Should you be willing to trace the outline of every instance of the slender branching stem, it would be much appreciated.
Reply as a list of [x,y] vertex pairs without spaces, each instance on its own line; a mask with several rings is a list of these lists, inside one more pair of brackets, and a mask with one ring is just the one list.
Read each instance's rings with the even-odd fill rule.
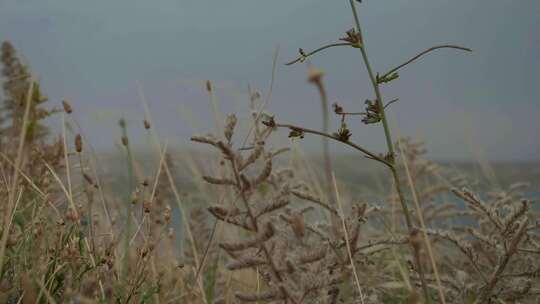
[[413,57],[402,64],[392,69],[381,76],[380,78],[383,79],[398,71],[400,69],[413,62],[423,56],[435,50],[445,48],[449,48],[461,50],[469,52],[472,52],[472,49],[456,45],[450,45],[446,44],[444,45],[439,45],[431,47],[419,53]]
[[380,162],[391,168],[392,168],[392,164],[390,163],[382,157],[350,141],[345,141],[334,135],[329,134],[319,131],[289,124],[280,124],[276,123],[272,125],[279,128],[287,128],[292,130],[296,130],[300,131],[304,133],[308,133],[317,135],[325,137],[345,144],[363,153],[366,157]]
[[[355,4],[355,0],[349,0],[360,42],[360,51],[376,96],[376,102],[379,110],[379,114],[383,125],[388,151],[388,159],[392,173],[396,190],[398,193],[403,212],[405,217],[409,233],[413,232],[414,227],[413,226],[410,213],[405,199],[402,192],[400,179],[395,167],[395,153],[391,133],[385,111],[382,95],[380,91],[379,84],[371,67],[366,50],[358,15]],[[427,304],[431,303],[426,282],[422,279],[422,288],[424,293],[425,301]],[[417,260],[417,268],[420,273],[420,277],[423,278],[422,268]]]
[[[405,199],[403,192],[400,185],[396,185],[395,186],[396,190],[399,199],[403,210],[402,210],[405,215],[405,220],[407,225],[411,230],[413,226],[413,225],[408,206]],[[400,182],[399,175],[396,168],[395,168],[393,164],[390,167],[390,168],[395,185],[396,184]]]
[[309,57],[319,52],[329,48],[343,46],[353,46],[352,44],[347,42],[342,42],[344,43],[334,43],[326,45],[325,45],[305,54],[303,53],[297,58],[285,64],[286,65],[290,65],[294,64],[298,62],[302,62]]

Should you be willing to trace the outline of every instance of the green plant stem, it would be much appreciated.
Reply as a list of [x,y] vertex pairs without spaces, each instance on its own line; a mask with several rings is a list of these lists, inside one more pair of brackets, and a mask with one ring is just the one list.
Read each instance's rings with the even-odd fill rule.
[[[379,86],[370,64],[365,46],[358,15],[355,4],[355,0],[349,0],[360,42],[360,51],[376,96],[376,100],[384,130],[388,151],[388,155],[387,160],[389,161],[396,190],[398,194],[401,205],[405,218],[409,233],[413,232],[413,226],[410,213],[405,199],[401,189],[401,185],[399,175],[395,167],[395,155],[393,143],[390,130],[385,111],[385,108]],[[419,261],[417,261],[417,268],[420,274],[422,287],[426,304],[430,304],[431,302],[427,285],[424,277],[422,268]],[[413,254],[417,255],[416,249],[413,248]]]
[[409,232],[413,227],[412,220],[409,211],[403,192],[400,185],[398,184],[400,181],[399,175],[395,167],[392,165],[390,168],[394,180],[396,191],[397,193],[402,206],[403,211],[406,215],[405,214],[405,219]]
[[431,47],[421,52],[413,57],[402,64],[392,69],[386,73],[381,76],[380,78],[385,78],[389,76],[395,72],[418,59],[424,55],[435,50],[445,48],[450,48],[471,52],[473,51],[469,48],[464,47],[456,45],[451,45],[445,44],[447,45],[439,45]]
[[290,65],[294,64],[298,62],[302,62],[303,61],[309,57],[323,50],[334,47],[345,46],[351,46],[351,43],[345,42],[341,43],[334,43],[326,45],[325,45],[305,54],[287,63],[284,64],[286,65]]
[[399,175],[398,175],[394,165],[395,164],[394,157],[395,153],[392,139],[382,99],[382,95],[368,59],[367,53],[362,35],[361,28],[354,0],[349,0],[353,14],[358,34],[359,34],[361,43],[360,51],[369,76],[375,93],[385,134],[388,151],[390,161],[389,162],[393,177],[395,181],[395,186],[399,196],[409,230],[413,228],[410,213],[403,195],[401,189]]
[[280,128],[287,128],[293,130],[298,130],[304,133],[308,133],[317,135],[331,139],[345,144],[363,153],[366,157],[382,163],[392,169],[392,164],[383,158],[368,150],[350,141],[349,140],[345,141],[341,139],[336,136],[315,130],[301,127],[295,125],[287,124],[274,123],[272,126],[272,124],[264,123],[267,125]]

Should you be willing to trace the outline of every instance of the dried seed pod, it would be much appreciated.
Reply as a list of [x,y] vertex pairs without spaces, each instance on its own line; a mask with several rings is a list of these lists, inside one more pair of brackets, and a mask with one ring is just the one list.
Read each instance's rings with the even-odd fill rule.
[[77,134],[75,137],[75,148],[77,153],[81,153],[83,147],[82,138],[80,134]]
[[62,103],[63,108],[65,113],[70,114],[72,113],[72,108],[69,102],[65,100],[63,100]]
[[253,182],[254,185],[258,185],[267,180],[270,175],[272,171],[272,163],[271,159],[267,159],[264,167],[260,174],[255,179]]
[[127,147],[129,143],[128,138],[127,136],[122,136],[121,141],[123,145]]
[[322,71],[322,70],[315,68],[311,67],[313,68],[309,68],[307,80],[310,83],[316,84],[320,84],[322,80],[322,78],[324,74]]
[[152,204],[153,203],[149,200],[144,200],[143,205],[143,209],[145,213],[150,213],[151,208]]
[[231,141],[234,131],[234,129],[237,123],[237,119],[235,115],[233,114],[229,114],[231,115],[228,115],[225,122],[224,133],[225,137],[229,143]]
[[275,231],[273,226],[269,221],[262,228],[263,230],[259,232],[259,234],[255,238],[248,240],[238,242],[220,243],[220,247],[229,252],[235,251],[239,251],[247,249],[247,248],[259,246],[263,243],[267,241],[274,235]]
[[170,206],[167,205],[165,208],[164,215],[164,219],[166,223],[170,222],[171,216],[171,211],[172,211]]
[[235,185],[234,181],[231,180],[226,178],[222,178],[222,179],[209,176],[203,176],[202,179],[208,183],[218,185]]
[[149,121],[145,119],[143,122],[144,126],[144,127],[146,130],[150,129],[151,126]]
[[206,83],[206,89],[208,92],[212,92],[212,84],[210,80],[207,80]]
[[268,262],[264,259],[255,257],[244,257],[240,259],[232,262],[227,265],[227,269],[231,270],[237,270],[256,267],[261,266],[266,264]]
[[292,227],[293,232],[297,238],[302,239],[305,235],[305,229],[306,229],[303,215],[300,213],[295,213],[290,219],[291,229]]
[[85,173],[83,173],[83,177],[89,185],[90,185],[96,188],[97,190],[98,186],[93,180],[92,177]]
[[264,143],[260,142],[258,142],[253,149],[251,153],[248,157],[239,167],[239,171],[243,170],[248,166],[255,162],[262,154],[264,150]]
[[131,195],[131,203],[133,204],[137,204],[139,200],[139,195],[140,191],[138,188],[134,190]]
[[235,294],[236,298],[244,302],[252,302],[273,301],[285,298],[281,293],[279,290],[271,290],[262,292],[256,293],[241,293],[239,292]]
[[209,212],[219,218],[232,217],[237,215],[240,214],[240,210],[236,208],[234,209],[227,209],[223,207],[219,206],[212,206],[208,208],[208,210]]
[[208,136],[193,136],[189,139],[192,141],[207,144],[215,146],[216,144],[216,140],[210,135],[206,135]]
[[245,174],[241,173],[243,174],[240,174],[240,179],[242,186],[243,189],[248,190],[250,189],[252,185],[251,183]]
[[312,263],[318,261],[322,259],[326,256],[327,252],[327,248],[325,247],[319,247],[312,250],[306,252],[299,256],[298,261],[301,264],[305,264]]

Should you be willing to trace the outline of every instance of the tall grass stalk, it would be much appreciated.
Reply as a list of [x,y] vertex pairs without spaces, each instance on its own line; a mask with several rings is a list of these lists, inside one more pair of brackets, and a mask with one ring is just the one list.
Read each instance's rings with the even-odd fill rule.
[[332,171],[331,175],[333,188],[334,188],[336,202],[338,206],[340,215],[339,216],[341,220],[343,232],[346,244],[348,257],[350,262],[354,277],[357,289],[359,293],[361,303],[364,304],[364,296],[355,264],[351,248],[351,243],[349,234],[345,220],[344,210],[341,202],[335,174]]
[[[191,244],[191,249],[194,257],[196,269],[200,267],[200,259],[199,254],[195,245],[194,236],[189,224],[187,216],[187,210],[181,198],[173,177],[168,166],[168,162],[164,162],[164,170],[175,199],[176,203],[181,215],[181,220],[184,227],[184,233],[187,234]],[[141,83],[137,83],[139,92],[139,96],[145,112],[145,117],[149,124],[153,126],[153,122],[149,106],[143,93]],[[156,155],[161,155],[162,149],[158,134],[154,126],[147,130],[148,134],[153,141]],[[202,279],[199,278],[196,283],[204,303],[208,304],[208,299],[207,299]]]
[[[395,166],[395,155],[391,132],[387,120],[385,108],[379,86],[371,67],[368,57],[365,43],[355,3],[356,0],[349,0],[360,42],[359,49],[374,91],[376,97],[376,101],[383,126],[388,151],[388,155],[387,159],[390,164],[390,168],[395,185],[409,232],[412,233],[413,229],[413,225],[409,209],[401,188],[401,182]],[[431,303],[427,284],[423,278],[424,275],[420,261],[418,259],[417,266],[420,272],[422,287],[424,293],[424,297],[427,304]]]
[[19,170],[24,160],[24,146],[26,141],[27,127],[31,105],[32,93],[34,89],[34,82],[31,78],[26,97],[25,108],[22,125],[13,173],[12,183],[9,190],[8,197],[8,204],[4,216],[4,224],[2,236],[0,242],[0,279],[3,275],[5,251],[8,238],[11,227],[12,221],[15,211],[14,204],[15,206],[15,191],[17,188],[19,177]]

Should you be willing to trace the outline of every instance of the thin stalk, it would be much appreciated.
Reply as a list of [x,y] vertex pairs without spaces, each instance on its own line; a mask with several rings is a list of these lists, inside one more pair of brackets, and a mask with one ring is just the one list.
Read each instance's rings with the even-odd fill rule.
[[360,36],[361,47],[359,48],[371,82],[376,96],[378,106],[380,110],[381,119],[384,129],[388,150],[389,155],[393,157],[394,155],[394,149],[391,134],[385,113],[385,108],[383,104],[382,95],[380,92],[379,86],[377,82],[369,61],[367,53],[365,46],[358,15],[356,9],[354,0],[349,0],[353,13],[357,31]]
[[[443,291],[440,277],[437,265],[435,261],[433,250],[428,236],[427,229],[422,212],[419,200],[419,196],[412,177],[406,157],[403,157],[402,159],[405,170],[408,183],[410,187],[417,216],[422,229],[423,238],[433,270],[437,285],[440,299],[443,304],[446,304],[446,300]],[[405,155],[401,142],[398,138],[398,147],[401,155]],[[421,278],[423,281],[424,279],[423,272]],[[399,138],[399,129],[398,131],[398,136]],[[421,266],[419,262],[419,266]]]
[[88,159],[89,167],[92,171],[92,173],[96,180],[95,180],[100,199],[102,206],[109,228],[109,232],[111,239],[114,239],[114,235],[113,226],[108,206],[108,203],[103,190],[103,186],[101,182],[100,174],[103,175],[103,171],[97,159],[97,153],[93,146],[87,138],[84,131],[78,122],[73,116],[73,114],[67,115],[70,119],[70,123],[74,124],[77,128],[82,137],[83,141],[85,142],[85,146],[89,146],[90,153],[88,153]]
[[[372,69],[367,54],[357,11],[356,9],[355,0],[349,0],[360,42],[360,51],[376,96],[376,100],[384,130],[388,151],[388,161],[389,161],[395,186],[399,196],[400,201],[406,221],[409,232],[410,234],[413,230],[413,226],[410,213],[405,199],[403,195],[399,176],[395,167],[395,156],[393,143],[389,126],[386,115],[383,101],[379,86]],[[429,296],[427,285],[423,279],[422,284],[422,288],[424,293],[425,301],[428,304],[432,302]],[[422,267],[417,267],[420,272],[422,272]]]
[[[199,268],[199,255],[196,248],[194,238],[195,238],[190,227],[187,215],[185,204],[182,200],[170,169],[166,161],[164,164],[164,169],[176,202],[181,215],[181,222],[183,223],[184,229],[191,243],[192,252],[195,262],[195,267]],[[159,140],[158,134],[155,128],[151,127],[147,132],[152,140],[157,156],[161,155],[162,151],[162,146]],[[140,97],[145,113],[146,119],[149,121],[150,125],[154,125],[149,107],[141,87],[139,83],[137,82]],[[196,281],[204,303],[208,303],[202,280],[200,279]]]
[[2,236],[0,242],[0,279],[2,276],[3,272],[5,251],[10,229],[10,217],[12,217],[15,211],[14,207],[15,203],[15,190],[18,184],[19,176],[19,169],[23,163],[24,157],[23,153],[26,140],[26,136],[27,130],[26,126],[29,118],[31,99],[34,88],[34,82],[32,78],[28,89],[22,126],[14,169],[12,183],[10,186],[10,190],[8,194],[8,202],[5,215],[4,216]]
[[[329,134],[329,115],[328,96],[322,79],[323,73],[311,67],[311,74],[314,74],[308,78],[308,81],[312,83],[317,87],[321,101],[322,123],[322,131],[327,134]],[[334,189],[334,184],[332,181],[332,176],[333,168],[329,145],[329,139],[326,137],[321,137],[323,152],[324,167],[326,180],[326,189],[328,194],[328,198],[330,206],[335,206],[337,199],[337,189]],[[339,218],[332,214],[330,214],[330,220],[335,233],[338,234],[339,228]]]
[[364,295],[360,283],[353,257],[349,236],[345,219],[343,207],[341,203],[339,193],[335,176],[334,172],[331,172],[331,177],[332,177],[334,192],[335,190],[336,201],[339,208],[341,222],[342,224],[343,232],[346,243],[346,246],[349,259],[353,272],[355,280],[356,286],[358,290],[360,297],[360,303],[364,304]]
[[448,48],[461,50],[469,52],[473,51],[469,48],[464,47],[456,45],[437,45],[439,46],[434,46],[423,51],[416,55],[415,56],[384,74],[379,78],[385,78],[396,72],[400,69],[413,62],[421,57],[426,54],[435,50],[444,48]]
[[363,153],[366,157],[377,161],[382,163],[392,169],[392,164],[383,158],[372,152],[350,141],[349,140],[345,141],[341,139],[336,136],[315,130],[301,127],[294,125],[288,124],[284,124],[272,122],[264,122],[264,124],[280,128],[287,128],[291,130],[296,130],[300,131],[304,133],[308,133],[313,134],[331,139],[345,144]]
[[351,43],[345,42],[341,42],[343,43],[334,43],[322,46],[308,53],[304,53],[299,57],[285,64],[286,65],[290,65],[294,64],[298,62],[302,62],[303,61],[309,57],[323,50],[334,47],[345,46],[351,46]]
[[84,166],[82,157],[81,153],[76,153],[78,154],[79,166],[80,167],[83,190],[87,198],[88,208],[88,214],[87,219],[88,217],[89,233],[89,238],[91,239],[92,245],[91,253],[94,254],[95,246],[95,240],[93,217],[93,201],[94,201],[89,192],[89,191],[86,186],[86,182],[84,176]]
[[132,215],[132,205],[130,201],[130,196],[133,190],[133,164],[132,162],[133,158],[132,154],[128,140],[127,128],[124,120],[121,120],[120,126],[122,130],[122,141],[125,147],[127,155],[128,184],[128,190],[126,202],[127,203],[126,210],[126,222],[124,240],[124,255],[122,271],[122,277],[126,279],[128,270],[129,256],[128,252],[130,243],[130,237],[132,222],[131,213]]

